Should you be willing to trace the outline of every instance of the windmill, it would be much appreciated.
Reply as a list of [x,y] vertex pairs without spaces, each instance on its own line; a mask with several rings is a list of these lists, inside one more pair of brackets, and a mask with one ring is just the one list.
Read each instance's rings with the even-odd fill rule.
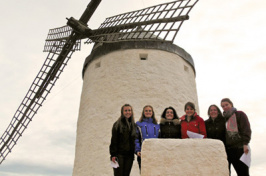
[[180,0],[155,6],[141,10],[127,13],[108,18],[103,22],[99,29],[93,30],[86,25],[101,1],[99,0],[92,0],[87,7],[80,19],[69,18],[66,26],[50,30],[43,50],[49,53],[40,71],[37,75],[25,97],[17,110],[4,134],[2,135],[0,145],[1,163],[5,160],[7,156],[11,151],[38,110],[41,106],[52,89],[74,51],[80,50],[81,39],[88,39],[85,43],[95,43],[94,49],[106,43],[112,43],[124,41],[163,41],[166,43],[172,43],[183,22],[188,19],[188,14],[197,1],[187,0]]

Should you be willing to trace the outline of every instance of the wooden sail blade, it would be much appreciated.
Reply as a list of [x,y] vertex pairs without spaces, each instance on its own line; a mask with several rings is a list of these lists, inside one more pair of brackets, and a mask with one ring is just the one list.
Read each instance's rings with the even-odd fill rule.
[[[75,50],[75,46],[76,40],[80,36],[73,32],[70,36],[66,42],[61,43],[58,45],[54,45],[50,51],[43,65],[40,70],[29,89],[26,95],[13,117],[8,127],[2,136],[0,142],[0,164],[3,162],[12,149],[16,144],[18,140],[22,135],[22,134],[32,120],[32,119],[42,105],[48,95],[55,84],[55,83],[63,71],[68,62],[72,55]],[[63,45],[63,48],[59,47]]]
[[86,43],[99,42],[115,42],[120,41],[143,40],[161,40],[173,42],[184,20],[188,20],[188,15],[191,10],[198,1],[199,0],[178,0],[173,2],[161,4],[156,6],[149,7],[144,9],[126,13],[111,17],[107,18],[100,26],[97,30],[92,30],[88,40],[87,39]]
[[184,20],[188,20],[188,16],[179,16],[181,17],[162,19],[154,20],[134,23],[121,25],[113,27],[104,28],[91,31],[92,35],[91,35],[89,40],[85,43],[98,42],[105,42],[103,43],[112,42],[124,41],[141,40],[147,40],[152,41],[156,40],[173,41],[175,36]]
[[85,24],[87,24],[90,19],[97,8],[101,2],[101,0],[91,0],[90,2],[83,13],[79,20],[81,22]]
[[[2,136],[0,142],[0,164],[4,161],[13,148],[32,119],[37,112],[55,84],[55,83],[63,71],[68,61],[72,57],[73,52],[80,49],[80,40],[84,35],[80,33],[67,26],[50,30],[48,35],[47,44],[44,50],[49,52],[47,57],[43,65],[40,70],[29,89],[25,97],[17,110],[10,123],[8,127]],[[91,0],[81,17],[78,21],[83,25],[87,23],[98,6],[101,0]]]
[[[58,28],[50,29],[48,33],[47,38],[45,41],[44,50],[42,51],[47,52],[49,52],[55,49],[56,48],[57,51],[61,51],[63,46],[64,46],[65,42],[69,37],[73,30],[70,26],[66,25]],[[81,39],[77,40],[74,48],[76,49],[74,50],[80,50],[81,46]],[[55,47],[56,45],[58,47]]]

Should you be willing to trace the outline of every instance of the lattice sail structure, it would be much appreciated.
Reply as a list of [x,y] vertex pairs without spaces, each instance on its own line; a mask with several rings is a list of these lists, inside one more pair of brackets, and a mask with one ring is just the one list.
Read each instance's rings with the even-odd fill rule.
[[161,40],[166,41],[173,42],[181,26],[184,21],[189,19],[188,15],[191,10],[198,1],[199,0],[179,0],[174,2],[166,3],[150,7],[140,10],[130,12],[107,18],[100,26],[97,30],[91,30],[92,35],[88,37],[90,38],[84,43],[101,42],[105,43],[109,42],[128,41],[141,40],[152,41]]
[[52,88],[55,84],[60,75],[63,71],[75,49],[71,49],[71,50],[67,55],[65,59],[61,60],[55,60],[54,58],[60,54],[61,49],[56,44],[51,50],[48,55],[44,63],[39,72],[34,80],[22,102],[15,113],[9,125],[4,133],[1,138],[0,144],[1,148],[0,159],[0,165],[4,161],[7,155],[11,152],[12,148],[16,145],[18,140],[22,135],[22,134],[32,120],[32,119],[42,105]]
[[[5,132],[1,137],[0,142],[0,164],[4,161],[13,148],[17,143],[18,139],[22,136],[22,134],[32,120],[32,119],[37,112],[55,84],[60,75],[67,64],[72,55],[74,51],[79,50],[79,46],[77,41],[81,38],[82,34],[80,34],[72,30],[67,27],[59,28],[55,30],[50,30],[50,36],[48,33],[48,37],[51,42],[47,46],[46,51],[49,51],[48,55],[43,65],[40,70],[29,89],[25,97],[17,110]],[[87,7],[78,21],[83,24],[87,24],[87,23],[102,0],[91,0]],[[60,36],[60,38],[53,38],[53,36]]]
[[[73,31],[73,29],[67,25],[65,25],[65,26],[57,28],[51,29],[49,30],[46,41],[45,42],[44,50],[42,51],[46,52],[55,51],[55,49],[60,52],[65,44],[65,42]],[[81,46],[81,40],[77,40],[75,44],[75,50],[80,50]],[[54,47],[54,46],[58,46],[59,47]]]

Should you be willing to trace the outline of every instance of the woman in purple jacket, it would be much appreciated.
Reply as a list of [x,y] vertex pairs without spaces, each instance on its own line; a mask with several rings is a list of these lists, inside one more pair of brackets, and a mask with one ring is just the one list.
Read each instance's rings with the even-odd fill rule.
[[239,176],[249,176],[249,167],[243,163],[240,159],[240,157],[244,154],[242,153],[248,154],[249,150],[248,145],[251,139],[251,133],[250,124],[247,116],[244,112],[240,111],[237,111],[234,107],[232,102],[229,98],[225,98],[221,100],[221,105],[224,111],[223,113],[226,123],[226,143],[225,141],[226,150],[228,158],[229,166],[229,171],[231,168],[231,164],[233,165],[238,175]]
[[137,136],[135,142],[135,152],[137,155],[137,160],[139,165],[139,169],[141,169],[141,149],[142,143],[145,139],[152,138],[158,138],[160,126],[159,125],[157,122],[157,119],[155,118],[155,114],[152,106],[151,105],[148,105],[144,106],[141,117],[140,117],[139,121],[136,122],[137,128],[136,133],[137,131]]

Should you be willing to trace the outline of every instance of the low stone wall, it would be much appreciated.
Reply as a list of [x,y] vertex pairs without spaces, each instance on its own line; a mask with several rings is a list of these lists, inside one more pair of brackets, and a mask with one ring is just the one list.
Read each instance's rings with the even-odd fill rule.
[[224,146],[222,142],[218,140],[208,139],[147,139],[143,142],[142,149],[142,165],[141,176],[176,176],[180,175],[185,176],[229,176],[228,164],[225,150]]

